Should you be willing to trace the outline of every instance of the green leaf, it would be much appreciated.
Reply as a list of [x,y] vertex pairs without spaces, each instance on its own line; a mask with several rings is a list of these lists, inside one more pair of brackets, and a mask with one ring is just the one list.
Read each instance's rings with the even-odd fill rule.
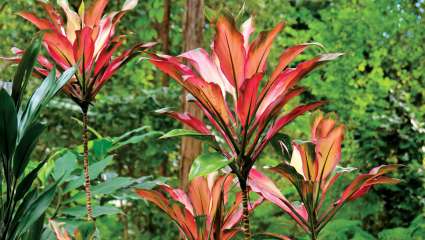
[[193,130],[187,129],[174,129],[161,136],[160,139],[163,139],[175,137],[192,137],[199,140],[204,141],[205,141],[215,149],[218,149],[218,145],[216,141],[214,140],[214,136],[212,135],[208,135],[202,134]]
[[18,145],[15,152],[13,163],[13,170],[16,178],[19,178],[24,171],[27,166],[30,159],[30,156],[34,149],[38,141],[39,137],[44,130],[45,126],[39,123],[35,123],[28,128],[25,132]]
[[143,126],[138,128],[137,128],[127,132],[118,137],[114,138],[114,144],[120,142],[121,142],[127,139],[133,135],[133,134],[137,134],[150,128],[147,126]]
[[97,159],[101,159],[105,158],[109,150],[112,146],[112,144],[113,144],[111,140],[104,138],[102,139],[98,139],[93,141],[93,145],[92,148],[93,152]]
[[20,220],[17,232],[21,234],[27,231],[39,218],[47,209],[53,199],[55,195],[57,184],[54,184],[41,194],[38,197],[31,205]]
[[42,240],[42,235],[44,223],[45,218],[45,214],[42,214],[38,219],[31,227],[27,234],[25,239],[28,240]]
[[55,161],[55,167],[52,174],[53,178],[57,181],[60,177],[61,178],[65,181],[69,180],[69,177],[72,172],[77,168],[78,168],[77,157],[74,153],[70,151],[66,151],[62,156]]
[[[139,128],[139,131],[132,132],[132,133],[128,135],[126,134],[116,139],[114,139],[114,144],[110,151],[113,151],[130,144],[136,144],[143,141],[144,140],[149,137],[155,137],[159,136],[163,132],[155,131],[150,131],[146,133],[140,134],[135,134],[138,133],[143,129],[146,129],[146,127],[141,127],[143,128]],[[133,136],[130,135],[132,134]]]
[[127,177],[115,177],[104,182],[100,183],[97,185],[92,187],[92,192],[95,194],[109,194],[114,192],[120,189],[125,188],[133,184],[135,181],[134,179]]
[[[89,173],[90,179],[94,179],[98,177],[99,174],[103,172],[105,168],[113,163],[113,156],[108,156],[108,157],[101,161],[95,163],[89,166]],[[82,172],[80,176],[74,176],[75,179],[69,182],[66,186],[64,190],[65,194],[66,193],[79,187],[83,185],[84,183],[83,173]]]
[[44,162],[39,163],[36,168],[35,168],[27,175],[25,177],[19,184],[17,188],[15,197],[15,201],[18,201],[24,197],[27,192],[31,189],[32,184],[36,178],[40,169],[43,167],[46,162],[47,161],[42,161]]
[[76,239],[89,240],[95,239],[94,236],[96,232],[96,226],[94,222],[86,222],[84,223],[79,225],[78,228],[77,230],[76,228]]
[[208,153],[202,154],[195,159],[191,168],[189,175],[189,180],[193,180],[192,179],[198,176],[204,176],[223,168],[226,166],[231,163],[231,161],[221,154],[217,152],[213,152],[215,153]]
[[[111,215],[120,213],[121,211],[120,209],[112,206],[93,206],[93,217],[97,218],[98,217],[104,215]],[[79,206],[77,207],[73,207],[64,209],[62,212],[64,214],[79,218],[83,218],[87,215],[86,208],[83,206]]]
[[161,136],[160,139],[162,139],[176,137],[184,137],[182,136],[193,137],[204,141],[205,137],[210,137],[210,135],[208,135],[202,134],[193,130],[187,129],[174,129]]
[[[136,182],[136,180],[131,178],[123,177],[116,177],[103,182],[91,187],[92,195],[101,195],[114,193],[114,192],[128,187]],[[66,204],[74,202],[77,202],[85,199],[85,192],[81,191],[64,201],[63,203]]]
[[107,167],[113,163],[113,156],[107,156],[106,158],[101,161],[95,163],[89,166],[89,175],[91,179],[93,179],[99,176],[104,170]]
[[46,78],[33,94],[25,108],[19,116],[20,122],[19,129],[19,133],[22,134],[28,126],[30,126],[38,117],[41,109],[46,106],[55,95],[69,80],[75,73],[75,68],[73,67],[66,70],[56,81],[56,70],[52,69],[48,76]]
[[26,88],[29,79],[32,73],[41,45],[41,39],[37,38],[31,45],[30,47],[26,49],[24,54],[19,64],[16,72],[14,77],[12,91],[12,97],[15,103],[15,105],[19,110],[20,104],[21,106],[22,97]]
[[0,154],[3,153],[6,159],[10,159],[12,155],[15,148],[16,141],[17,135],[17,114],[15,106],[12,99],[4,89],[0,89]]

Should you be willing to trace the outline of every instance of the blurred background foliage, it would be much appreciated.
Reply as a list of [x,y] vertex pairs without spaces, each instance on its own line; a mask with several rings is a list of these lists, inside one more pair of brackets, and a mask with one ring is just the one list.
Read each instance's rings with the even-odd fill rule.
[[[301,83],[310,89],[296,101],[326,100],[330,103],[322,109],[326,112],[336,112],[348,128],[344,144],[342,165],[356,167],[363,172],[368,171],[372,166],[388,163],[398,163],[406,165],[396,175],[403,180],[398,186],[378,187],[361,200],[346,207],[322,233],[320,239],[422,239],[425,234],[424,206],[425,202],[424,154],[425,150],[425,44],[425,4],[423,0],[365,0],[331,1],[296,0],[292,1],[270,0],[225,1],[217,0],[206,0],[205,5],[206,22],[204,36],[204,47],[208,49],[214,30],[210,23],[221,10],[227,10],[238,16],[239,23],[254,14],[257,30],[268,29],[280,21],[286,21],[284,32],[278,36],[269,58],[272,67],[284,48],[296,43],[317,42],[323,44],[324,49],[313,47],[298,60],[303,60],[323,51],[344,52],[345,56],[310,75]],[[161,83],[161,75],[147,62],[134,60],[113,77],[98,97],[92,113],[90,126],[103,136],[117,136],[142,126],[150,126],[153,131],[166,131],[178,126],[173,120],[154,114],[154,110],[165,107],[180,108],[181,89],[171,80],[169,86]],[[165,176],[171,184],[176,182],[179,157],[179,140],[159,140],[155,137],[141,139],[135,144],[125,146],[114,152],[114,162],[106,169],[116,175],[135,178],[151,175],[153,179]],[[98,225],[104,239],[175,239],[177,233],[174,225],[154,207],[143,201],[129,198],[127,203],[117,215],[112,214],[99,217]],[[36,155],[32,157],[34,162],[50,157],[59,149],[78,147],[80,132],[79,124],[73,117],[79,118],[78,108],[64,98],[60,97],[53,101],[43,116],[48,124],[48,134],[44,134]],[[19,18],[16,13],[25,9],[42,13],[34,0],[0,0],[0,56],[9,56],[11,46],[25,48],[36,32],[32,25]],[[129,35],[126,45],[141,41],[159,41],[158,32],[155,28],[163,17],[163,0],[141,0],[135,10],[126,15],[119,26],[119,31]],[[256,210],[252,220],[254,230],[289,234],[296,239],[304,239],[299,229],[285,216],[270,204],[264,204]],[[171,1],[170,35],[170,54],[176,55],[180,53],[183,45],[182,32],[185,0]],[[310,121],[308,113],[286,128],[285,132],[296,138],[307,138]],[[280,161],[279,157],[270,147],[263,155],[259,167],[276,164]],[[13,68],[0,63],[3,81],[11,79]],[[111,0],[108,9],[117,9],[123,4],[123,0]],[[282,181],[277,180],[289,198],[294,192]],[[79,6],[80,0],[68,0],[75,6]]]

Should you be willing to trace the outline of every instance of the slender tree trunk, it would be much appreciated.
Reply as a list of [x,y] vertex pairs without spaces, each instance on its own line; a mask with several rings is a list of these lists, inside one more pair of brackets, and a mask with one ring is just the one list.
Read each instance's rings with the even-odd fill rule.
[[92,208],[91,201],[90,179],[89,173],[89,169],[88,148],[88,106],[82,109],[83,125],[83,146],[84,154],[83,152],[84,168],[84,182],[86,197],[86,205],[88,221],[94,221]]
[[[186,51],[200,47],[202,45],[202,41],[204,21],[204,0],[186,0],[186,11],[184,27],[184,50]],[[182,187],[186,188],[188,184],[188,176],[192,164],[194,160],[202,151],[202,145],[200,141],[192,138],[184,138],[183,137],[181,147],[180,181]],[[187,92],[183,91],[183,105],[184,111],[189,113],[197,118],[202,119],[203,115],[202,111],[194,103],[185,101]]]
[[[170,28],[171,3],[171,0],[163,0],[163,16],[162,23],[158,26],[157,30],[159,39],[162,44],[162,50],[165,54],[169,54],[170,48],[170,40],[169,36]],[[169,163],[168,158],[165,158],[162,162],[160,166],[159,171],[162,176],[168,176],[168,171],[167,171]],[[168,75],[163,73],[162,75],[161,73],[161,83],[162,87],[167,87],[169,84],[169,79]]]
[[249,192],[248,190],[247,183],[246,179],[239,179],[239,182],[242,193],[243,214],[242,217],[242,230],[244,234],[244,240],[249,240],[251,239],[251,235],[249,217],[249,200],[248,196]]
[[[163,3],[163,17],[162,22],[158,31],[160,40],[162,44],[162,50],[165,54],[169,54],[170,44],[169,34],[170,30],[170,24],[171,4],[171,0],[164,0]],[[162,74],[161,78],[161,82],[162,86],[168,86],[169,82],[168,76],[166,74]]]

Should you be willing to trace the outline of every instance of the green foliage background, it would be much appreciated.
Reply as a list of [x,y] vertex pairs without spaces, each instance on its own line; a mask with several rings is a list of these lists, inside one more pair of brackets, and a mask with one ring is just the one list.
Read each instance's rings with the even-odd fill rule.
[[[388,163],[398,163],[406,165],[396,175],[403,180],[400,185],[388,187],[378,187],[363,199],[346,207],[322,233],[321,239],[423,239],[425,224],[424,216],[425,194],[424,188],[425,114],[425,3],[421,0],[391,0],[307,1],[257,0],[235,1],[206,0],[206,15],[208,19],[205,28],[204,47],[208,48],[214,29],[209,23],[224,8],[237,15],[240,23],[252,13],[255,17],[257,30],[268,29],[280,21],[286,21],[286,27],[275,43],[269,58],[271,68],[284,48],[296,43],[319,42],[330,52],[344,52],[345,56],[310,75],[301,83],[310,89],[297,100],[303,102],[321,99],[330,101],[322,110],[336,112],[347,127],[347,135],[344,144],[342,165],[358,167],[361,172],[368,171],[372,166]],[[112,79],[98,97],[92,112],[91,126],[105,136],[115,136],[144,125],[150,125],[155,130],[166,131],[177,126],[175,122],[157,115],[152,111],[164,107],[179,108],[180,89],[171,81],[169,87],[165,88],[160,84],[160,74],[147,62],[132,61]],[[98,222],[104,239],[176,239],[176,228],[155,207],[140,200],[132,200],[131,206],[123,209],[123,214],[102,217]],[[174,180],[177,175],[179,145],[177,140],[162,140],[150,139],[135,145],[126,147],[115,154],[115,162],[111,169],[121,176],[139,177],[149,175],[158,177],[164,174]],[[79,111],[67,99],[60,97],[53,102],[43,116],[50,126],[33,160],[43,159],[59,148],[77,146],[80,141],[80,126],[71,117],[79,118]],[[36,32],[32,25],[17,17],[16,13],[23,10],[42,12],[33,0],[4,1],[0,1],[0,56],[9,56],[11,46],[25,48]],[[140,0],[137,8],[125,17],[119,27],[119,31],[129,35],[127,46],[134,42],[157,40],[157,34],[152,25],[162,20],[162,0]],[[305,235],[277,209],[269,204],[263,204],[255,213],[252,220],[254,230],[284,233],[300,239]],[[171,54],[177,55],[181,52],[182,40],[182,30],[185,0],[172,1],[171,16]],[[284,130],[292,136],[299,138],[308,138],[309,118],[306,114]],[[272,165],[280,161],[271,148],[265,151],[260,165]],[[11,79],[12,68],[0,62],[3,80]],[[298,60],[310,57],[325,50],[313,48]],[[278,181],[290,198],[294,192],[285,183]],[[112,1],[108,9],[117,9],[124,1]],[[80,1],[69,0],[71,4],[78,5]]]

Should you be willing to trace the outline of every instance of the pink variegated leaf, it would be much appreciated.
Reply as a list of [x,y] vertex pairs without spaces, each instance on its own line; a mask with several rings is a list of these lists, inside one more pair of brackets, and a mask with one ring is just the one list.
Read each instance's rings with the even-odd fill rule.
[[232,17],[223,15],[218,18],[216,25],[216,35],[214,41],[214,51],[218,58],[220,63],[221,68],[224,74],[230,83],[235,87],[237,92],[245,79],[244,74],[244,68],[245,60],[246,56],[244,48],[244,39],[242,35],[238,30]]
[[326,179],[329,174],[334,171],[335,168],[339,162],[341,158],[341,147],[344,136],[344,126],[340,125],[332,130],[327,137],[318,139],[316,143],[316,158],[319,163],[319,170],[320,172],[317,180],[322,179]]
[[33,14],[28,12],[20,12],[18,15],[27,20],[36,26],[38,29],[43,30],[47,30],[52,28],[53,26],[47,19],[43,19],[39,18]]
[[62,8],[66,15],[67,19],[66,31],[66,35],[70,42],[74,42],[76,38],[76,31],[81,29],[82,24],[82,20],[78,14],[74,11],[73,11],[69,5],[68,0],[58,0],[58,3]]
[[165,109],[161,109],[161,110],[156,111],[161,114],[165,114],[173,118],[178,120],[188,126],[202,134],[209,135],[211,135],[211,132],[203,122],[197,118],[193,116],[188,113],[179,113],[171,111]]
[[252,190],[271,202],[278,206],[292,217],[302,227],[305,229],[308,227],[303,223],[308,221],[306,213],[305,208],[301,207],[302,206],[297,207],[291,204],[281,193],[272,181],[266,176],[259,171],[253,168],[250,172],[248,180],[248,184]]
[[397,169],[401,165],[382,165],[372,169],[368,174],[362,174],[356,177],[344,191],[341,197],[337,202],[337,204],[341,204],[348,200],[354,200],[364,195],[373,185],[380,184],[397,184],[400,180],[383,176],[384,174],[388,173]]
[[188,211],[193,215],[195,215],[191,201],[186,193],[182,190],[177,188],[178,189],[174,189],[167,185],[163,184],[162,183],[159,187],[161,190],[169,194],[172,199],[179,202],[183,204]]
[[267,59],[273,42],[278,33],[281,31],[284,25],[283,23],[279,23],[270,31],[265,31],[260,33],[256,40],[253,41],[250,45],[247,58],[247,61],[245,65],[245,78],[250,78],[257,73],[261,73],[265,71]]
[[84,15],[84,24],[89,27],[93,27],[92,28],[100,22],[102,15],[106,6],[107,6],[108,0],[95,0],[87,10]]
[[202,177],[195,177],[190,183],[188,189],[188,193],[189,197],[191,200],[196,215],[208,215],[209,211],[211,195],[210,189],[208,187],[208,183],[206,178]]
[[64,36],[56,32],[45,32],[43,42],[47,49],[51,58],[64,70],[68,68],[76,63],[74,58],[73,49],[72,43]]
[[260,82],[264,74],[260,73],[255,75],[251,78],[246,80],[241,87],[240,90],[237,102],[237,114],[243,128],[252,120],[252,116],[254,116],[255,112],[254,110],[256,106],[258,90]]
[[189,60],[191,64],[205,81],[214,83],[220,86],[224,97],[225,97],[226,92],[231,93],[229,94],[234,95],[234,88],[226,78],[220,68],[220,66],[216,65],[208,55],[208,53],[203,49],[198,48],[184,53],[179,56]]
[[59,13],[54,9],[52,5],[47,2],[39,1],[38,1],[42,6],[43,8],[47,13],[50,19],[50,22],[54,25],[54,29],[59,32],[62,32],[63,20]]
[[268,141],[274,137],[276,133],[277,133],[285,126],[292,121],[297,117],[309,111],[311,111],[326,103],[327,102],[321,101],[313,103],[299,106],[295,108],[287,114],[276,120],[276,121],[267,133],[266,137],[267,141]]
[[89,27],[85,27],[81,30],[77,31],[77,36],[73,46],[74,59],[78,62],[82,62],[80,69],[81,72],[90,70],[93,63],[94,45],[94,43],[91,37],[92,33],[92,29]]
[[243,23],[241,27],[241,32],[243,36],[244,42],[244,47],[246,54],[248,54],[249,48],[249,40],[250,36],[255,30],[253,19],[253,17],[251,17]]
[[288,65],[291,62],[309,46],[316,44],[314,43],[305,43],[307,44],[302,44],[293,46],[288,48],[283,52],[279,58],[279,62],[278,65],[273,72],[270,78],[270,83],[272,83],[277,77]]

